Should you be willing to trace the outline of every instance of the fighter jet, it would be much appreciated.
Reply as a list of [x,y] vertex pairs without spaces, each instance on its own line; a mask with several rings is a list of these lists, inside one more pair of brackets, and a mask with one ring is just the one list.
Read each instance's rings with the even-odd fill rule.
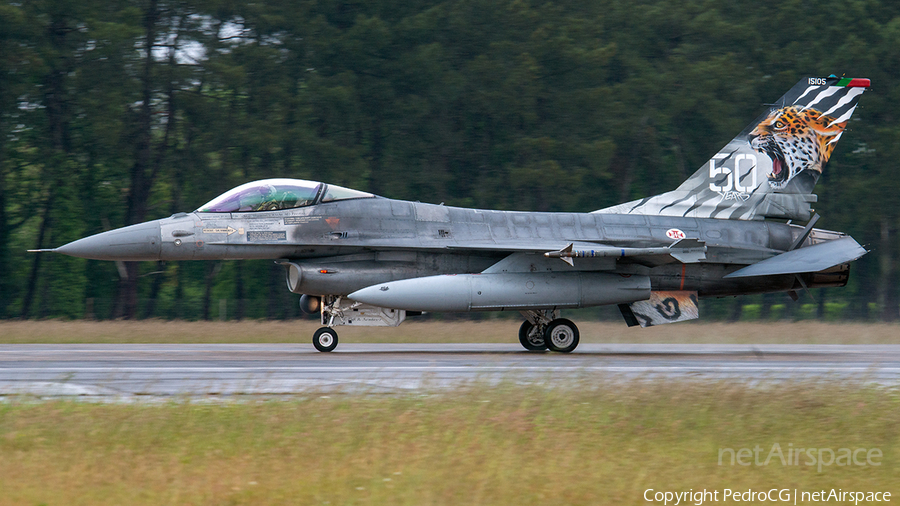
[[559,316],[563,309],[617,304],[628,326],[649,326],[699,318],[698,298],[786,291],[795,301],[801,289],[844,286],[849,278],[849,263],[868,252],[844,233],[813,228],[818,218],[810,207],[817,199],[813,189],[870,80],[831,77],[805,77],[675,190],[588,213],[517,212],[463,208],[391,199],[326,183],[293,179],[269,179],[246,183],[219,196],[194,211],[97,234],[48,251],[89,259],[120,261],[272,259],[285,268],[287,289],[298,295],[302,310],[320,315],[322,326],[313,336],[314,347],[326,353],[338,345],[337,326],[397,326],[407,318],[425,312],[518,311],[525,317],[517,335],[524,349],[572,352],[579,344],[579,330],[573,322]]

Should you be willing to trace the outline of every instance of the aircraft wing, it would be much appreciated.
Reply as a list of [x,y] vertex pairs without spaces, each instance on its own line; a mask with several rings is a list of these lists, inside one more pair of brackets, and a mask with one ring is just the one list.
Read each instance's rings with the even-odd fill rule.
[[867,250],[862,247],[851,237],[843,238],[789,251],[756,263],[724,276],[726,278],[731,278],[816,272],[855,260],[866,254]]

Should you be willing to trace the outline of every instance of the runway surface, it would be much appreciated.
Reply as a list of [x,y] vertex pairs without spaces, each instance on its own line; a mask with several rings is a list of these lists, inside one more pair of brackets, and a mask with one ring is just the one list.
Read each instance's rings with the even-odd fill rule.
[[334,392],[359,392],[380,393],[441,389],[472,381],[509,381],[550,384],[574,378],[587,379],[600,377],[627,380],[637,378],[709,378],[752,382],[800,378],[835,382],[851,379],[893,386],[900,384],[900,345],[729,345],[583,344],[572,354],[526,352],[516,344],[341,344],[334,353],[320,353],[307,344],[23,345],[0,345],[0,396],[25,394],[40,397],[67,397],[111,399],[127,399],[265,394],[271,395]]

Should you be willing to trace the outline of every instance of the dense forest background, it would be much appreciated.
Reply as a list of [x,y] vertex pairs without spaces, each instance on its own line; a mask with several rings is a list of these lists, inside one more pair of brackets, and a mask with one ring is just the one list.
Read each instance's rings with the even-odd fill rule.
[[380,1],[228,0],[5,0],[0,3],[0,317],[141,318],[280,318],[297,316],[296,297],[285,290],[282,269],[271,262],[112,263],[26,253],[25,249],[54,247],[86,235],[195,208],[229,188],[256,178],[292,177],[326,181],[394,198],[496,209],[555,211],[589,211],[674,188],[803,76],[843,75],[873,79],[817,188],[819,227],[849,232],[873,252],[854,264],[849,287],[816,291],[792,306],[783,294],[705,302],[707,314],[724,318],[820,317],[894,320],[898,315],[898,268],[900,123],[900,3],[884,0],[799,1],[471,0],[384,0]]

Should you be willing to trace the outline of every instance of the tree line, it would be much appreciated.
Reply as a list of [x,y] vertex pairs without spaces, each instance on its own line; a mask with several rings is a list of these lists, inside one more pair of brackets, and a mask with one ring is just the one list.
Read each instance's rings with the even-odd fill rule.
[[[0,2],[0,317],[211,317],[219,300],[230,300],[229,317],[290,317],[297,314],[295,298],[284,289],[282,269],[269,262],[112,263],[24,253],[26,249],[54,247],[93,233],[193,209],[226,190],[254,178],[291,177],[324,181],[395,198],[495,209],[586,212],[674,188],[802,76],[832,74],[873,79],[817,187],[819,226],[848,232],[874,251],[855,264],[848,288],[817,291],[817,304],[844,304],[846,316],[892,320],[898,317],[897,261],[900,208],[894,164],[900,154],[900,98],[895,81],[900,70],[900,5],[883,0],[851,0],[816,2],[762,0],[749,4],[708,0],[687,1],[387,0],[380,1],[234,0],[33,0]],[[738,318],[741,307],[712,302],[712,308]],[[767,309],[782,300],[770,296],[751,299]]]

